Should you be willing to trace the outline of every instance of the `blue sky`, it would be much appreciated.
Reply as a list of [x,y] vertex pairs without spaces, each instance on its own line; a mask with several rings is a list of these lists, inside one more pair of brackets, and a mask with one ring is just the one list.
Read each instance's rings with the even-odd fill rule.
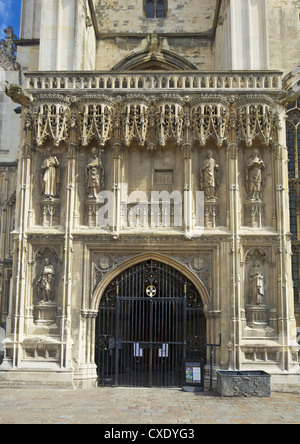
[[13,26],[15,33],[19,38],[20,19],[21,7],[21,0],[0,0],[0,39],[6,38],[3,30],[9,26]]

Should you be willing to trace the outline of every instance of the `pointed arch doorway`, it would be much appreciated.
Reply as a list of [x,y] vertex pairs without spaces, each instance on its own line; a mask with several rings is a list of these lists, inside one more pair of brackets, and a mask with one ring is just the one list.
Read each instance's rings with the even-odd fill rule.
[[182,273],[167,264],[151,259],[130,267],[110,282],[101,299],[96,325],[96,341],[95,353],[98,372],[98,385],[105,385],[140,387],[181,387],[184,379],[184,364],[185,360],[205,359],[206,348],[205,344],[206,326],[203,303],[199,293],[193,283],[186,278]]

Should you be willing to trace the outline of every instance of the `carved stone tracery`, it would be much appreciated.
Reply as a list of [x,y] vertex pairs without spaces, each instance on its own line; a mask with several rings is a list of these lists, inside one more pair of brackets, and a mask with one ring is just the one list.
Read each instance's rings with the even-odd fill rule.
[[251,96],[245,99],[238,105],[237,122],[237,129],[238,139],[245,142],[247,147],[251,147],[255,139],[257,138],[265,145],[269,145],[272,141],[276,140],[276,131],[280,125],[278,113],[275,110],[274,101],[263,96]]
[[193,107],[192,111],[193,133],[194,139],[199,141],[201,146],[205,146],[210,138],[216,141],[218,147],[221,147],[227,139],[228,133],[228,107],[222,104],[221,98],[218,103],[217,97],[213,103],[208,97],[206,101],[205,98],[202,103]]
[[[229,140],[229,134],[232,129],[236,130],[238,142],[245,142],[247,146],[251,147],[256,139],[260,140],[263,144],[268,145],[274,141],[279,124],[278,114],[275,110],[275,103],[263,96],[251,96],[240,101],[232,97],[231,103],[220,96],[205,94],[194,97],[190,96],[182,97],[177,94],[165,94],[150,96],[129,94],[122,97],[118,96],[112,97],[101,94],[87,94],[78,98],[64,96],[60,94],[46,94],[36,95],[33,108],[34,122],[34,133],[35,143],[41,147],[45,142],[50,141],[57,147],[64,142],[68,143],[70,129],[75,129],[78,139],[82,146],[87,146],[93,141],[104,147],[108,141],[114,141],[114,129],[117,124],[120,129],[120,137],[125,147],[136,141],[142,147],[152,150],[159,146],[164,147],[170,139],[176,146],[186,142],[198,141],[201,146],[205,146],[211,138],[220,147]],[[233,113],[233,107],[238,111]]]
[[35,140],[37,146],[43,146],[45,142],[49,141],[58,147],[61,143],[69,141],[69,127],[71,126],[70,115],[70,109],[68,103],[61,103],[53,101],[48,101],[34,108],[34,120]]
[[80,124],[79,124],[81,140],[82,145],[86,146],[92,141],[98,142],[100,146],[104,146],[111,136],[112,122],[112,115],[113,111],[111,106],[106,103],[99,103],[89,104],[85,105],[83,110],[79,114],[79,118]]

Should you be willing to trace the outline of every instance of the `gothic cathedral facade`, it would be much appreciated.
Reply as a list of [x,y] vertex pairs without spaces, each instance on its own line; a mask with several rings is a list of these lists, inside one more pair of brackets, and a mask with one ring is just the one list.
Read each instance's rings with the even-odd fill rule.
[[183,385],[185,360],[202,360],[206,385],[210,375],[210,349],[214,343],[213,379],[217,370],[258,370],[270,373],[273,389],[294,389],[300,382],[297,335],[300,255],[299,97],[300,1],[268,0],[194,0],[22,0],[20,38],[9,27],[0,47],[0,78],[2,89],[0,100],[0,317],[4,361],[0,366],[0,385],[49,385],[65,387],[104,385],[173,387]]

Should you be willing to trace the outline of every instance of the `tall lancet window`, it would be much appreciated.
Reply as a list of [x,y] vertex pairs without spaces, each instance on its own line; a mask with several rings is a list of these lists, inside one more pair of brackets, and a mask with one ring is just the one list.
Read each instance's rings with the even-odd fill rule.
[[167,0],[144,0],[145,13],[146,17],[147,18],[151,19],[156,18],[166,18],[167,10]]

